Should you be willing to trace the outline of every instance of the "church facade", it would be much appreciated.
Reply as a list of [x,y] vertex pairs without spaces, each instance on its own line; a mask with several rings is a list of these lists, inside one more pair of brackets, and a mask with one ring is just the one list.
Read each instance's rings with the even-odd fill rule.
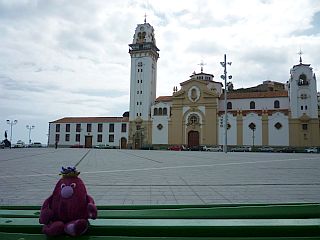
[[[224,130],[224,120],[225,116],[224,101],[225,90],[221,82],[215,81],[212,74],[204,73],[202,67],[200,73],[193,73],[189,79],[180,83],[180,88],[174,87],[172,95],[155,97],[157,60],[159,56],[154,35],[154,30],[148,22],[137,26],[129,52],[131,57],[129,136],[128,143],[131,148],[139,148],[151,145],[185,145],[189,146],[206,145],[223,145],[225,137]],[[290,78],[285,84],[271,81],[265,81],[259,86],[248,89],[234,90],[227,91],[227,145],[259,145],[282,146],[320,146],[320,136],[318,102],[317,96],[316,77],[310,64],[303,64],[300,56],[300,63],[294,66],[290,71]],[[139,89],[143,89],[142,93]]]
[[[49,123],[49,132],[48,145],[53,147],[56,141],[65,146],[79,144],[88,147],[98,144],[109,144],[116,147],[136,149],[147,148],[151,146],[186,145],[190,146],[207,145],[223,145],[225,140],[224,125],[227,117],[227,145],[249,145],[292,146],[296,147],[309,146],[320,146],[319,107],[316,82],[316,77],[310,64],[303,64],[302,60],[290,70],[289,80],[284,83],[265,81],[260,85],[245,89],[230,89],[226,92],[222,83],[214,80],[214,75],[203,71],[202,67],[199,73],[194,72],[187,80],[181,82],[179,88],[175,86],[171,95],[156,97],[157,75],[157,63],[159,56],[159,50],[156,44],[154,29],[146,20],[143,24],[138,24],[135,30],[132,43],[128,45],[131,59],[130,84],[130,102],[129,117],[91,117],[65,118],[56,120]],[[224,98],[225,92],[227,96],[227,115],[225,117]]]

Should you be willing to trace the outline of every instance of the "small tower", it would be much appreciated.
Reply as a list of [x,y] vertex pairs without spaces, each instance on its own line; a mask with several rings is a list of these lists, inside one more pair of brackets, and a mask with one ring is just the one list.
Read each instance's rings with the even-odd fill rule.
[[[151,140],[151,129],[149,132],[149,127],[151,106],[154,104],[156,97],[157,69],[157,61],[159,57],[159,49],[157,48],[154,33],[154,29],[146,20],[146,15],[143,24],[138,24],[135,31],[132,44],[129,44],[129,53],[131,57],[130,93],[130,112],[129,116],[130,126],[129,140],[133,144],[133,148],[141,148],[144,144],[148,144]],[[133,139],[139,137],[139,140]]]
[[295,146],[315,146],[319,145],[319,124],[318,113],[317,90],[316,78],[312,68],[310,64],[306,64],[302,63],[302,53],[300,50],[299,55],[300,55],[299,64],[292,66],[294,67],[290,70],[289,89],[289,96],[291,117],[290,120],[290,145]]

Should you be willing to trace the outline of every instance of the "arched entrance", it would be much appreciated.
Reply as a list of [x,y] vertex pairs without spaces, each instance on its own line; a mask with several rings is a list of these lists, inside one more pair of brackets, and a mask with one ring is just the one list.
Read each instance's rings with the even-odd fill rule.
[[127,139],[124,137],[121,138],[121,143],[119,144],[121,144],[120,148],[122,149],[126,149],[127,147]]
[[197,131],[189,131],[188,134],[188,145],[189,147],[198,146],[199,144],[199,132]]

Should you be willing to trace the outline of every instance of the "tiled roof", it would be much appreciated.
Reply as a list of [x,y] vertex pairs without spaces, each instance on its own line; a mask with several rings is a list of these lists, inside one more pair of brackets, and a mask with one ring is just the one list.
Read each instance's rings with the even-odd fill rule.
[[128,117],[67,117],[60,119],[50,122],[51,123],[97,123],[122,122],[128,122]]
[[[288,97],[288,92],[286,91],[270,91],[266,92],[230,92],[227,94],[227,98],[230,99],[244,99],[261,98],[269,98],[284,97]],[[223,93],[220,97],[220,101],[224,99],[224,95]]]
[[172,101],[172,96],[160,96],[154,101],[159,102],[168,102]]

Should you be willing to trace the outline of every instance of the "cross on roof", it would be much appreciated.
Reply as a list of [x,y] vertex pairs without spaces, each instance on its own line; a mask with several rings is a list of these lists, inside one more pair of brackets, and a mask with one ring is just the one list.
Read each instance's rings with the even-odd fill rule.
[[201,74],[203,71],[203,66],[207,64],[202,61],[204,60],[201,60],[200,64],[197,64],[201,66]]
[[144,23],[146,23],[146,18],[147,16],[145,12],[144,19]]

